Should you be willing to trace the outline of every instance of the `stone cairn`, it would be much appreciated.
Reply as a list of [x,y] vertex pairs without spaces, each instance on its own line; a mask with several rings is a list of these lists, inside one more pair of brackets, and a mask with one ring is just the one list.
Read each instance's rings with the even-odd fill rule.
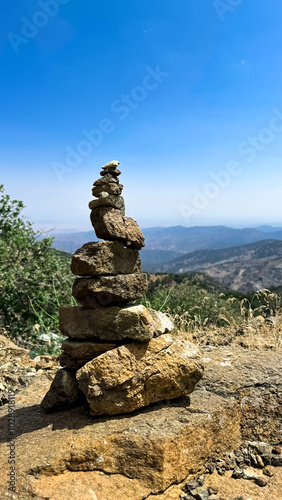
[[137,223],[131,218],[125,216],[124,200],[121,195],[123,188],[119,181],[118,161],[113,161],[102,167],[101,177],[94,182],[92,193],[97,199],[90,201],[89,206],[91,213],[90,218],[97,237],[103,240],[84,244],[73,256],[71,266],[72,273],[78,276],[74,282],[72,294],[80,305],[59,307],[59,325],[61,333],[69,338],[62,343],[61,366],[41,404],[42,408],[47,412],[61,410],[87,401],[92,415],[96,415],[126,413],[158,401],[175,398],[191,393],[202,376],[203,369],[198,359],[199,354],[196,346],[173,337],[170,333],[173,329],[173,324],[169,317],[164,314],[134,303],[138,299],[146,295],[148,285],[147,274],[142,272],[139,251],[144,245],[144,237]]

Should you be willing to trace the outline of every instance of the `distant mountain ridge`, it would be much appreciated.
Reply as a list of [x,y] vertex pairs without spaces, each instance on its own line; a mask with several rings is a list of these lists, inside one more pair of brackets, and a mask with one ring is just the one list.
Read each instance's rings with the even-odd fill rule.
[[[166,228],[162,227],[148,228],[143,229],[146,246],[141,252],[141,258],[144,265],[150,265],[156,263],[167,262],[178,256],[198,250],[226,248],[251,243],[262,240],[269,236],[269,229],[272,226],[260,226],[268,228],[267,233],[256,228],[235,229],[224,226],[198,226],[192,227],[176,226]],[[71,233],[61,233],[55,234],[54,247],[70,253],[73,253],[86,242],[93,241],[98,241],[93,230],[92,231]],[[282,240],[282,229],[272,228],[271,239]]]
[[263,288],[270,288],[277,287],[282,285],[282,242],[272,239],[268,239],[249,244],[214,250],[200,250],[185,254],[165,264],[147,266],[145,270],[152,272],[162,272],[180,274],[193,271],[201,271],[216,279],[224,285],[235,290],[245,293]]

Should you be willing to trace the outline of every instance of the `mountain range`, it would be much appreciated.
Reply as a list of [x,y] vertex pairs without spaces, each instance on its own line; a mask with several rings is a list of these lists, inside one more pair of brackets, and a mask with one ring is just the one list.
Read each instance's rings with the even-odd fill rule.
[[180,274],[193,271],[203,272],[209,276],[214,278],[227,287],[240,292],[245,293],[265,288],[279,287],[282,283],[282,241],[267,239],[261,241],[245,245],[215,250],[200,250],[185,254],[165,264],[148,266],[146,270],[150,272],[160,272]]
[[[145,236],[146,247],[140,252],[143,269],[149,272],[184,273],[190,271],[204,272],[208,275],[215,278],[223,284],[235,290],[245,292],[262,288],[272,288],[282,285],[282,229],[265,225],[254,228],[235,229],[224,226],[202,226],[188,227],[178,226],[165,228],[161,227],[148,228],[142,230]],[[93,230],[88,232],[64,233],[55,234],[53,247],[72,254],[80,247],[87,242],[97,240]]]

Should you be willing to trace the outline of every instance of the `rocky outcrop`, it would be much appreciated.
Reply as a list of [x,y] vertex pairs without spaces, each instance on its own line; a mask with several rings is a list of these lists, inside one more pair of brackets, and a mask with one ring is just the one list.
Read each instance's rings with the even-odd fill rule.
[[[242,497],[259,499],[280,500],[282,483],[282,470],[279,466],[282,416],[282,405],[278,403],[282,392],[281,369],[281,355],[273,350],[253,351],[233,346],[223,347],[201,347],[201,358],[206,367],[203,378],[189,396],[155,403],[129,414],[100,417],[89,417],[87,405],[55,413],[44,414],[39,404],[46,389],[46,377],[39,383],[38,377],[33,377],[33,385],[21,391],[16,398],[17,438],[16,442],[17,464],[17,498],[28,500],[35,498],[49,498],[53,500],[83,499],[90,500],[104,500],[108,497],[118,500],[178,500],[201,486],[205,491],[219,490],[215,498],[229,500]],[[7,448],[8,404],[0,408],[0,477],[5,478],[7,474]],[[249,473],[248,479],[232,477],[234,460],[237,467]],[[0,498],[7,498],[7,483],[0,480]],[[264,461],[270,460],[273,464],[254,467],[253,457],[259,462],[258,456]],[[268,481],[266,486],[260,486],[255,482],[257,477],[263,477]],[[267,407],[271,393],[272,407]],[[250,398],[246,407],[246,397]]]
[[88,363],[77,372],[78,385],[86,396],[92,415],[127,413],[164,399],[174,399],[182,395],[191,393],[203,374],[203,368],[199,361],[199,353],[197,348],[191,343],[175,339],[170,335],[164,335],[147,343],[140,343],[128,344],[109,351]]

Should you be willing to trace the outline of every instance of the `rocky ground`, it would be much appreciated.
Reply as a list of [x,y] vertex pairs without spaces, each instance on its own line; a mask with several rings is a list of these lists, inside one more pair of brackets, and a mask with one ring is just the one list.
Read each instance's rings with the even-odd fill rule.
[[[282,495],[282,435],[281,431],[282,407],[281,351],[274,348],[271,332],[250,349],[250,331],[232,335],[228,342],[224,341],[224,335],[220,333],[216,336],[211,332],[193,340],[199,343],[205,370],[204,377],[190,396],[155,404],[126,415],[107,417],[90,417],[86,406],[46,415],[38,405],[48,389],[58,367],[56,360],[46,356],[30,360],[28,351],[19,348],[4,337],[0,337],[1,378],[0,439],[0,498],[64,500],[70,498],[74,500],[141,499],[172,500],[221,500],[253,500],[257,499],[280,500]],[[9,472],[9,445],[8,389],[15,391],[17,493],[8,493],[7,476]]]

